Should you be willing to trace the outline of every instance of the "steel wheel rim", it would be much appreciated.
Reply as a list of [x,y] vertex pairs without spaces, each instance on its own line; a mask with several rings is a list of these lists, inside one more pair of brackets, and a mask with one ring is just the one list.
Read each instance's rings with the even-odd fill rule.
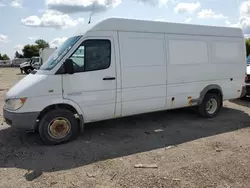
[[213,99],[209,99],[206,105],[206,109],[207,113],[211,115],[215,113],[217,109],[218,105],[217,101],[215,100],[217,99],[211,98]]
[[54,119],[48,124],[48,133],[52,138],[57,139],[62,139],[66,137],[69,133],[71,130],[71,124],[66,118],[62,117],[58,117]]

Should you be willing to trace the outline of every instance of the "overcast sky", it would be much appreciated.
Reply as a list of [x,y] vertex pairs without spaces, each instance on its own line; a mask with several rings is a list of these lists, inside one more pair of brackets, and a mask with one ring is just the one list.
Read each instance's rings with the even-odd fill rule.
[[23,45],[28,44],[32,44],[36,39],[40,38],[44,39],[50,43],[52,47],[58,46],[68,37],[74,34],[80,28],[87,24],[90,12],[94,4],[94,14],[92,22],[109,17],[119,17],[167,21],[183,23],[223,26],[241,27],[246,35],[250,33],[250,0],[201,0],[197,1],[193,0],[0,0],[0,53],[5,53],[13,57],[15,50],[21,50]]

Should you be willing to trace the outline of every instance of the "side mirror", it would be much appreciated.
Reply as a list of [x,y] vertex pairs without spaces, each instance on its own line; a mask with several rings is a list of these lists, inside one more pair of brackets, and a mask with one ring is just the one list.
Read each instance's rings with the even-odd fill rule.
[[73,60],[71,59],[66,59],[64,63],[64,67],[65,73],[70,74],[74,74]]

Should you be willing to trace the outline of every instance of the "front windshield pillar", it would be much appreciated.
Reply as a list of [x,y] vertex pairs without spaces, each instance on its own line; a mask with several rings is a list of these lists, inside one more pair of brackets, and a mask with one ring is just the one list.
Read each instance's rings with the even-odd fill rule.
[[41,66],[40,70],[52,70],[64,57],[70,50],[79,40],[82,36],[75,36],[68,39],[53,53],[45,63]]

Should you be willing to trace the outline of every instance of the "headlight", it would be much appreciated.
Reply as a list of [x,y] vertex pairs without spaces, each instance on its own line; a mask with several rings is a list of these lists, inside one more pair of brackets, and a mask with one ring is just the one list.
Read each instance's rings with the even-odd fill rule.
[[21,98],[19,99],[7,99],[5,102],[5,106],[3,107],[9,110],[14,111],[20,109],[25,103],[27,98]]

